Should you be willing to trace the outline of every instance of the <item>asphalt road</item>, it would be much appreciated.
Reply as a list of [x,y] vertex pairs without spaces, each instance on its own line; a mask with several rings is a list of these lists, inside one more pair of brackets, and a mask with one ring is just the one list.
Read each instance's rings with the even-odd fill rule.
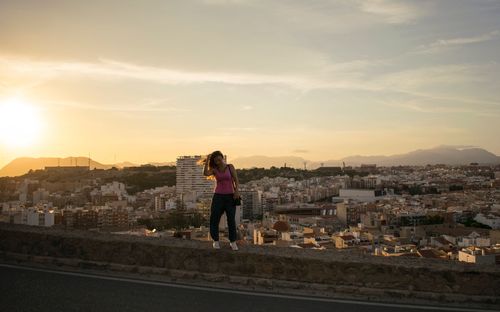
[[212,312],[267,311],[284,311],[289,312],[302,311],[327,312],[338,311],[388,312],[399,311],[413,312],[432,311],[467,311],[423,306],[411,306],[384,304],[369,304],[365,302],[285,295],[193,286],[171,283],[155,282],[82,273],[49,270],[4,264],[0,264],[0,311],[149,311],[208,311]]

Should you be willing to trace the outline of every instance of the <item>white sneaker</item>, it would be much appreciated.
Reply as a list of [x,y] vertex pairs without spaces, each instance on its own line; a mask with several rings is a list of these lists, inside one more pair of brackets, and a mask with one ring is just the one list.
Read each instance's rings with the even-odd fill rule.
[[230,242],[230,247],[231,245],[232,250],[238,250],[238,246],[237,246],[236,242]]
[[213,248],[216,249],[220,249],[220,245],[219,241],[213,241]]

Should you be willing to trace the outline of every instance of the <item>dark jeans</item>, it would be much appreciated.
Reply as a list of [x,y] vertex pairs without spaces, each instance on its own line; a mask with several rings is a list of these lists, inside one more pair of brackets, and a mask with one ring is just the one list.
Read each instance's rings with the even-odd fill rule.
[[211,206],[210,221],[210,235],[214,241],[219,241],[219,225],[220,219],[223,213],[226,213],[229,236],[229,240],[232,242],[236,241],[237,236],[236,231],[235,215],[236,207],[234,204],[233,194],[224,194],[214,193],[212,200]]

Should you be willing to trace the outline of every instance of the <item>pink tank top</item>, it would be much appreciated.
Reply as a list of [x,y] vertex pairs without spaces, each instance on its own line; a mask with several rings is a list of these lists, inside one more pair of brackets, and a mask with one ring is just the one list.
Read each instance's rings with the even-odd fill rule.
[[216,181],[217,181],[216,186],[214,190],[214,193],[223,194],[230,194],[234,193],[233,188],[233,181],[232,179],[230,170],[229,165],[226,165],[226,168],[224,172],[219,172],[216,168],[214,169]]

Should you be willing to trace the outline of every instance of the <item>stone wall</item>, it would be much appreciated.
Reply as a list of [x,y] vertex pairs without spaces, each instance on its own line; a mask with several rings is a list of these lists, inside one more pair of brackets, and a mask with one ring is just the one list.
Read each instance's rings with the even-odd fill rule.
[[258,278],[316,284],[365,289],[374,289],[392,291],[403,291],[407,294],[430,293],[438,299],[451,295],[472,298],[476,301],[484,300],[490,304],[500,304],[500,268],[496,266],[483,266],[439,260],[404,257],[378,257],[340,250],[311,250],[281,247],[242,245],[239,251],[232,251],[226,243],[221,250],[213,250],[210,242],[197,241],[169,238],[139,237],[80,231],[69,231],[0,223],[0,255],[17,254],[65,259],[75,259],[132,266],[170,269],[211,274],[212,273],[235,277]]

